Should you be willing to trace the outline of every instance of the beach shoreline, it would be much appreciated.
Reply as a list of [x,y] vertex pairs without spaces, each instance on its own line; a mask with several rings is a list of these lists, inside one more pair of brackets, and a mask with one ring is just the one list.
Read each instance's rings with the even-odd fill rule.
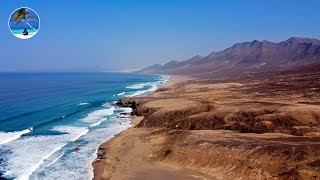
[[15,36],[21,39],[28,39],[32,37],[38,33],[36,32],[32,33],[27,34],[29,35],[17,34],[12,34]]
[[[59,177],[63,174],[64,179],[93,179],[93,170],[91,164],[96,157],[96,152],[100,144],[110,138],[131,126],[131,121],[130,114],[132,109],[119,107],[115,103],[121,98],[135,94],[146,94],[163,83],[166,78],[155,75],[150,75],[115,73],[81,73],[77,74],[72,73],[27,74],[4,74],[1,77],[5,86],[7,81],[10,85],[4,87],[4,91],[8,92],[13,91],[13,86],[17,93],[7,97],[13,101],[4,101],[2,109],[9,105],[12,109],[17,109],[21,110],[21,114],[14,114],[10,110],[4,111],[1,123],[0,142],[1,159],[0,174],[1,178],[14,179],[55,179]],[[21,90],[17,89],[13,85],[22,83]],[[27,85],[36,81],[35,86],[30,87]],[[55,88],[59,90],[59,94],[51,90]],[[30,97],[24,101],[23,96]],[[28,93],[24,92],[27,86]],[[66,79],[62,84],[61,79]],[[36,102],[30,99],[38,99]],[[27,103],[29,106],[22,106]],[[16,94],[19,98],[15,99]]]
[[[243,80],[235,79],[215,79],[181,76],[170,76],[169,81],[156,91],[145,97],[134,97],[121,99],[118,103],[124,106],[137,105],[133,110],[132,126],[99,146],[98,158],[92,163],[94,170],[94,180],[111,179],[223,179],[245,178],[249,179],[274,178],[278,179],[295,178],[307,179],[320,177],[320,168],[316,165],[320,158],[320,129],[314,125],[310,125],[311,121],[316,123],[318,119],[311,119],[320,113],[320,107],[315,105],[308,105],[297,102],[311,102],[314,97],[297,96],[301,93],[297,88],[295,94],[287,94],[270,95],[269,90],[270,86],[265,86],[266,79],[258,80],[264,83],[252,84],[250,79]],[[269,81],[278,80],[268,77]],[[253,90],[260,93],[252,93]],[[299,115],[304,113],[304,117]]]
[[[106,173],[103,169],[105,165],[102,160],[106,154],[106,146],[108,146],[109,142],[113,140],[114,139],[120,138],[126,134],[128,134],[127,131],[128,131],[135,127],[144,118],[141,116],[131,116],[131,122],[130,124],[131,126],[117,134],[116,134],[111,138],[97,147],[97,157],[93,160],[92,165],[94,174],[94,178],[92,179],[99,179],[102,175]],[[168,81],[170,81],[171,77],[167,75],[155,74],[156,75],[162,76],[162,80],[161,81],[160,80],[158,85],[148,90],[142,94],[138,94],[139,97],[149,96],[150,94],[154,93],[157,89],[162,88],[168,85]],[[116,105],[117,106],[121,108],[127,108],[129,107]],[[135,97],[133,96],[126,96],[129,97]],[[147,93],[149,94],[144,94]]]
[[[133,115],[131,118],[131,126],[125,130],[117,134],[112,138],[101,144],[98,148],[97,153],[97,157],[92,163],[93,170],[94,174],[94,180],[110,179],[113,173],[115,173],[115,165],[121,161],[124,161],[124,165],[127,169],[128,173],[123,173],[123,171],[117,171],[116,177],[127,178],[131,178],[131,174],[134,169],[145,169],[146,171],[139,172],[141,177],[139,178],[146,178],[145,176],[152,178],[155,176],[160,179],[174,178],[177,179],[183,179],[191,177],[190,169],[187,171],[173,166],[169,168],[164,165],[160,163],[153,163],[148,160],[144,159],[135,159],[134,162],[135,166],[130,165],[129,167],[125,165],[129,159],[133,163],[134,156],[131,156],[131,152],[127,151],[134,147],[138,147],[136,150],[140,157],[145,153],[152,153],[148,150],[153,150],[155,144],[143,143],[135,144],[135,142],[139,142],[138,138],[142,135],[147,135],[151,133],[157,129],[149,128],[136,128],[137,125],[143,120],[144,116],[139,116]],[[172,76],[164,83],[156,90],[168,88],[180,82],[191,78],[184,76]],[[157,97],[157,92],[152,92],[144,97]],[[164,142],[161,136],[156,144]],[[148,174],[150,173],[144,174],[151,169],[154,173]],[[147,156],[152,159],[152,155],[150,154]],[[144,168],[135,168],[142,165]],[[123,154],[128,154],[129,156],[123,156]],[[121,107],[128,107],[126,106],[120,106]]]

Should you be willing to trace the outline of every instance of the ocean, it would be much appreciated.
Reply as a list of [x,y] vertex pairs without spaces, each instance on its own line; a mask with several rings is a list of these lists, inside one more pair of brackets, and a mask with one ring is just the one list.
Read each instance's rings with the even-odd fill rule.
[[96,152],[99,145],[130,126],[130,116],[123,113],[131,112],[130,108],[118,108],[113,104],[121,98],[131,96],[142,96],[155,90],[168,80],[168,76],[119,73],[0,73],[0,179],[38,179],[42,180],[61,179],[71,180],[76,179],[91,179],[93,175],[91,164],[96,156]]
[[[13,34],[22,34],[24,30],[25,29],[13,29],[11,30]],[[30,33],[35,33],[36,31],[32,29],[28,29],[26,30]]]

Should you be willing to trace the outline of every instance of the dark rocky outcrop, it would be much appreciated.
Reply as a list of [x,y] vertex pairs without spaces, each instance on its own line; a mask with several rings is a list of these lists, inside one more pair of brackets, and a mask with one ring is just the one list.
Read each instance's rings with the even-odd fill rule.
[[97,153],[97,160],[105,159],[104,158],[104,156],[106,152],[106,148],[102,147],[99,147]]
[[139,103],[139,100],[135,98],[129,97],[125,98],[123,98],[119,100],[116,104],[117,105],[123,107],[129,107],[133,109],[134,110],[136,109]]

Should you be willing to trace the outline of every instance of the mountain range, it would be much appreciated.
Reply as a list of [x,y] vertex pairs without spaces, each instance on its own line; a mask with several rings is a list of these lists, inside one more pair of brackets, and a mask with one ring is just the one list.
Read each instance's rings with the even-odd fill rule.
[[222,51],[217,52],[213,52],[206,56],[195,56],[187,60],[179,62],[174,60],[162,65],[158,64],[139,70],[138,73],[151,73],[175,75],[231,75],[247,73],[269,72],[271,71],[286,70],[308,65],[317,64],[320,62],[320,40],[309,38],[302,38],[294,37],[284,41],[277,43],[264,40],[265,41],[259,41],[255,40],[251,42],[238,43]]

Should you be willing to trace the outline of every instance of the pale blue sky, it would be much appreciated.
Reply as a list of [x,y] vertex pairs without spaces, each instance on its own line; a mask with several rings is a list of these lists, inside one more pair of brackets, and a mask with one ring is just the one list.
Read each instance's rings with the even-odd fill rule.
[[[293,36],[320,38],[320,1],[314,0],[197,0],[65,0],[45,1],[41,0],[0,0],[0,71],[21,72],[29,71],[42,72],[66,72],[103,71],[136,69],[157,63],[162,63],[172,60],[184,60],[196,55],[206,55],[212,51],[222,50],[238,42],[257,40],[267,40],[279,42]],[[21,40],[14,37],[8,29],[7,22],[12,11],[21,6],[27,6],[35,10],[41,18],[41,27],[39,32],[34,38],[27,40]]]

